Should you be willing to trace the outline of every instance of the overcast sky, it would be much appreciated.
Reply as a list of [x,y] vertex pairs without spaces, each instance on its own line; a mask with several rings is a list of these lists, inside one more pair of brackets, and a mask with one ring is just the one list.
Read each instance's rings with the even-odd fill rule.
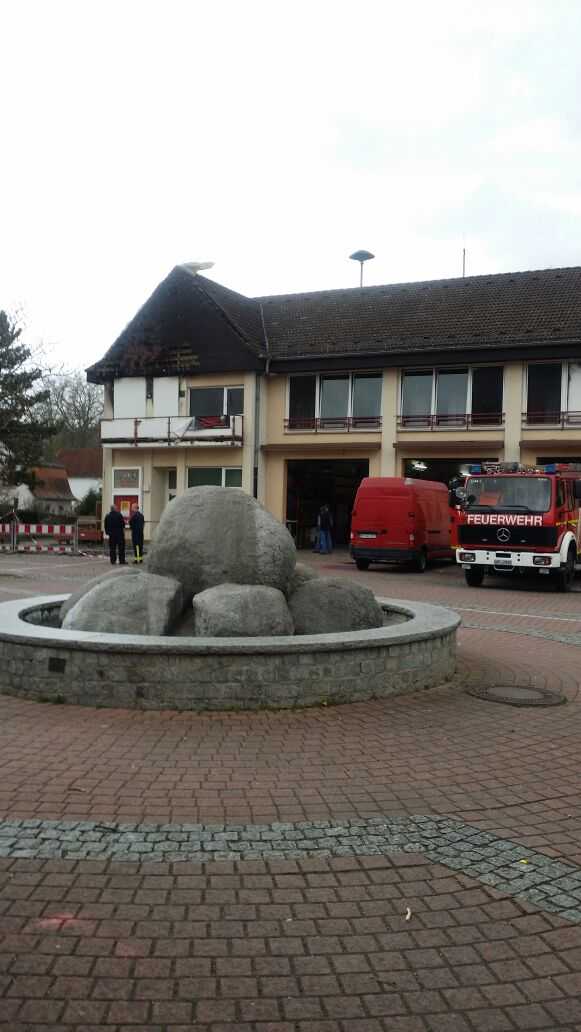
[[581,5],[578,0],[531,0],[414,2],[239,0],[0,0],[0,127],[0,307],[21,311],[28,342],[44,341],[69,366],[84,367],[100,357],[160,280],[180,261],[215,260],[211,276],[241,293],[266,294],[356,285],[359,268],[347,256],[360,247],[376,253],[365,272],[367,284],[460,275],[463,245],[467,248],[467,274],[581,264],[581,104],[580,99]]

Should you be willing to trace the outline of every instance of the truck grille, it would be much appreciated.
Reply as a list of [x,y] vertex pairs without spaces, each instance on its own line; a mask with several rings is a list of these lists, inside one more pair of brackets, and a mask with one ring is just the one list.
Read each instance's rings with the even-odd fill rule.
[[555,547],[557,543],[557,527],[518,527],[502,528],[510,531],[510,537],[508,541],[500,542],[496,534],[500,527],[459,525],[459,542],[462,546],[482,544],[490,548],[515,548],[519,546],[542,547]]

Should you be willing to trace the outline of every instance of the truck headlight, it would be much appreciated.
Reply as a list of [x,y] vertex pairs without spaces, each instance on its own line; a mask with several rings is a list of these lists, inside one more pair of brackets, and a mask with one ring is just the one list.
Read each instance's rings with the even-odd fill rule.
[[473,552],[460,551],[459,556],[459,561],[468,563],[476,561],[476,554]]

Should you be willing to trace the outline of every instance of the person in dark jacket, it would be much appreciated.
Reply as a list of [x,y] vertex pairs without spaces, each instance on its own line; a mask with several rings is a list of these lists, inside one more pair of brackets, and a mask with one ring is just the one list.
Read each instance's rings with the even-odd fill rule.
[[110,562],[114,566],[118,557],[119,564],[124,565],[126,561],[125,558],[125,522],[121,512],[114,504],[105,518],[104,525],[104,531],[109,539]]
[[322,554],[327,554],[331,553],[333,547],[332,538],[333,520],[331,512],[328,505],[324,504],[319,511],[318,518],[319,537],[317,550]]
[[132,512],[129,522],[132,538],[132,542],[134,553],[134,563],[141,563],[143,559],[144,533],[144,517],[136,504]]

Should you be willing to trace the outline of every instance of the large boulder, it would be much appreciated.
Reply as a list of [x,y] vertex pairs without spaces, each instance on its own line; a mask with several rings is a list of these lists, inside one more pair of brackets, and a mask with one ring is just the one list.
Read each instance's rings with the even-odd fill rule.
[[187,595],[192,596],[208,588],[221,584],[261,584],[286,591],[295,565],[296,552],[293,540],[285,527],[251,497],[240,489],[203,486],[190,489],[174,500],[164,511],[149,551],[147,568],[150,572],[174,577],[181,582]]
[[372,592],[366,587],[344,580],[334,578],[318,577],[307,581],[290,596],[288,604],[295,624],[295,634],[309,634],[338,633],[368,629],[381,626],[383,622],[383,613]]
[[292,619],[283,593],[275,588],[263,586],[228,584],[223,584],[206,590],[195,596],[193,602],[195,636],[200,637],[220,637],[292,635],[294,630]]
[[100,583],[107,582],[114,578],[118,578],[128,574],[138,574],[139,568],[133,565],[120,565],[115,567],[106,573],[93,578],[86,582],[74,592],[69,597],[62,605],[60,611],[61,621],[67,614],[85,594],[89,592]]
[[181,616],[184,606],[183,586],[172,578],[141,572],[136,576],[106,577],[81,598],[67,613],[62,624],[63,629],[136,635],[166,635]]
[[306,564],[301,562],[297,562],[288,584],[287,595],[289,597],[293,594],[305,583],[318,577],[318,574],[310,567]]

